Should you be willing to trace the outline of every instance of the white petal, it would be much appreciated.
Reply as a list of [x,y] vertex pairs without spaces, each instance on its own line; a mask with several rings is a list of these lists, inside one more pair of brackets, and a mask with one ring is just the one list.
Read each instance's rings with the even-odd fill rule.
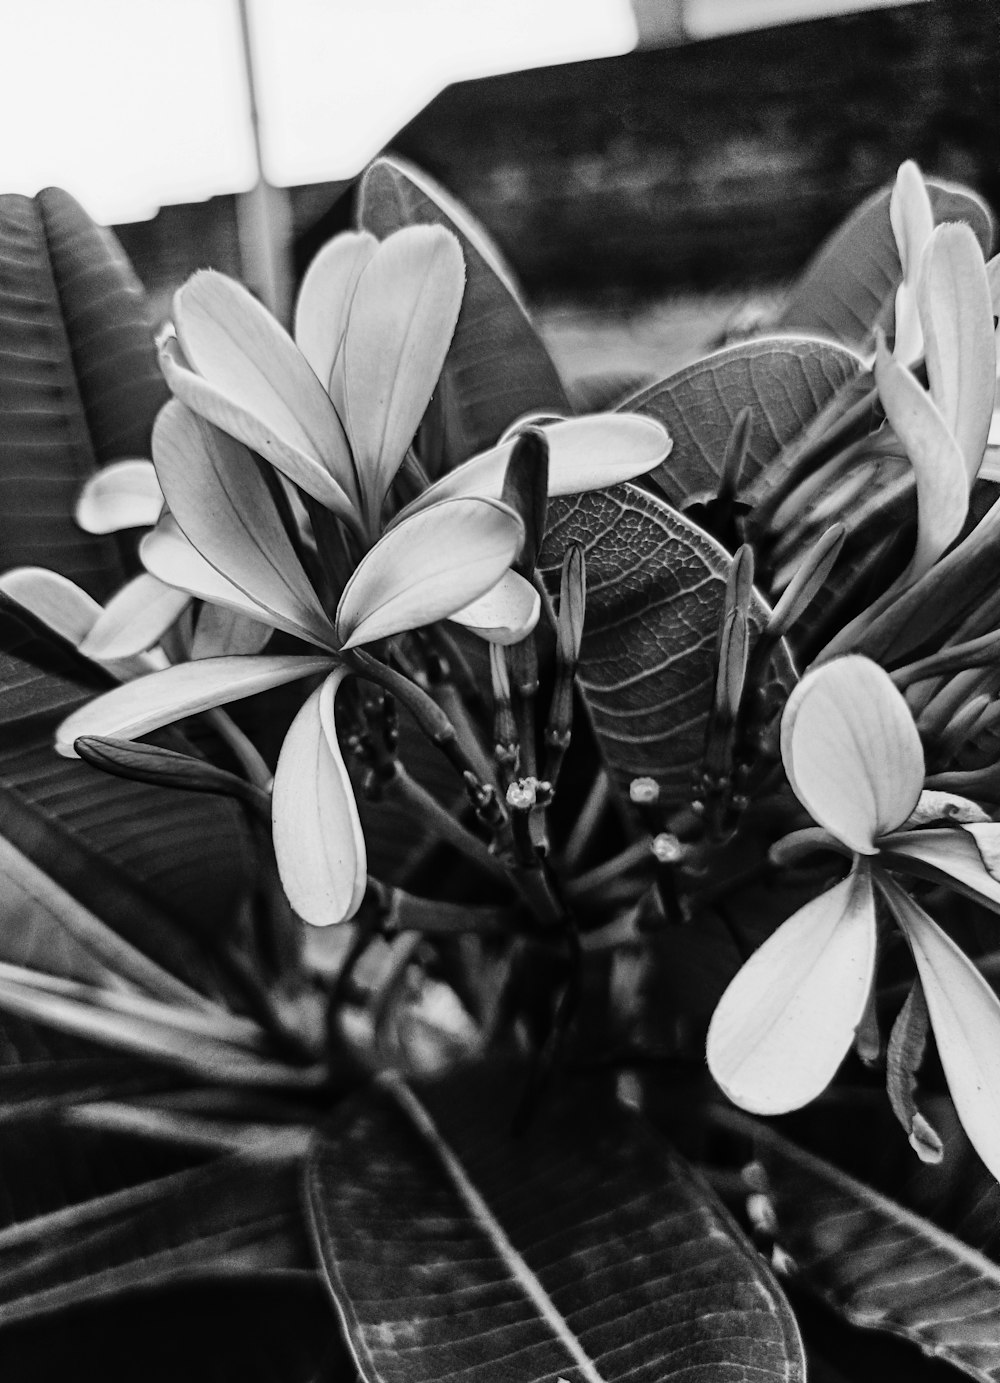
[[974,232],[964,223],[942,225],[933,232],[922,261],[918,287],[918,299],[925,344],[925,357],[930,393],[957,442],[964,459],[969,485],[977,475],[987,441],[996,393],[996,358],[990,289],[982,254]]
[[167,585],[151,575],[143,573],[128,583],[110,600],[80,645],[80,651],[84,656],[103,662],[130,658],[153,647],[190,604],[189,594]]
[[[255,620],[267,622],[269,618],[265,611],[207,562],[182,533],[171,515],[167,514],[159,522],[154,530],[147,534],[140,545],[140,558],[148,571],[162,581],[189,593],[199,599],[220,605]],[[296,633],[298,629],[275,623],[274,627],[286,628],[288,632]]]
[[1000,884],[987,870],[977,844],[968,826],[893,833],[882,842],[887,861],[916,867],[914,872],[947,883],[996,911],[1000,911]]
[[715,1080],[735,1104],[758,1114],[777,1114],[801,1107],[823,1091],[847,1053],[864,1012],[873,979],[876,945],[874,900],[868,870],[863,866],[787,919],[739,971],[717,1006],[708,1033],[708,1064]]
[[118,687],[80,708],[65,720],[57,729],[56,748],[63,756],[74,757],[73,744],[78,737],[93,735],[133,739],[182,718],[308,676],[329,671],[334,663],[329,657],[284,655],[240,656],[216,658],[177,665]]
[[333,645],[333,629],[295,552],[266,483],[247,449],[174,400],[159,413],[153,432],[154,461],[170,511],[183,533],[209,563],[240,589],[276,623],[324,647]]
[[[919,384],[909,369],[888,354],[883,338],[879,337],[874,374],[878,391],[888,421],[905,449],[913,470],[917,490],[918,524],[916,549],[901,582],[911,584],[927,571],[959,534],[967,516],[970,479],[962,452],[954,435],[930,395]],[[982,458],[981,447],[975,466]]]
[[259,654],[274,633],[273,627],[243,614],[206,601],[200,608],[191,644],[190,656],[192,660],[215,656]]
[[907,160],[899,169],[890,202],[890,218],[904,275],[896,294],[894,356],[904,364],[911,364],[922,355],[923,343],[916,297],[916,279],[922,253],[934,227],[933,211],[928,193],[919,169],[912,160]]
[[362,560],[345,588],[337,611],[336,628],[344,648],[367,643],[450,616],[494,587],[514,559],[523,539],[523,526],[511,509],[497,502],[478,499],[455,499],[439,504],[392,527]]
[[883,669],[864,657],[848,656],[823,664],[803,677],[789,698],[781,722],[781,753],[786,772],[795,794],[817,822],[858,853],[875,854],[877,837],[894,829],[910,815],[919,799],[924,777],[924,759],[919,735],[903,696]]
[[106,534],[130,528],[151,527],[156,523],[162,508],[163,500],[152,462],[143,458],[112,463],[90,478],[85,484],[77,503],[75,517],[77,524],[86,531],[95,534]]
[[499,582],[482,596],[451,615],[449,618],[492,643],[506,645],[518,642],[534,629],[540,615],[540,597],[533,585],[516,572],[507,571]]
[[103,612],[100,604],[68,578],[48,569],[37,567],[19,567],[6,572],[0,578],[0,591],[15,601],[61,638],[78,648]]
[[352,475],[346,489],[346,478],[333,475],[315,453],[316,449],[306,450],[277,430],[270,419],[262,418],[214,384],[188,368],[183,361],[176,341],[168,340],[159,352],[161,369],[173,394],[195,412],[253,450],[304,491],[333,512],[344,517],[354,515],[358,506],[353,494],[355,488]]
[[273,839],[279,874],[292,907],[304,920],[320,927],[350,918],[357,910],[365,893],[367,869],[365,843],[350,779],[340,751],[334,718],[334,698],[346,671],[338,668],[313,692],[296,717],[284,740],[275,775],[272,803]]
[[342,346],[349,312],[360,275],[378,247],[378,240],[368,232],[345,232],[332,239],[314,258],[303,279],[296,306],[294,332],[296,343],[339,409],[342,403],[341,384],[333,385],[334,370],[339,356],[341,363],[336,375],[342,376]]
[[994,1177],[1000,1178],[1000,1001],[974,965],[923,909],[889,879],[879,883],[911,946],[924,993],[941,1062],[957,1114],[974,1147]]
[[[666,458],[673,444],[659,421],[636,414],[594,414],[542,426],[549,445],[549,495],[559,496],[612,486],[644,474]],[[429,487],[396,517],[395,522],[444,498],[478,495],[489,498],[501,497],[507,465],[517,438],[512,439],[467,461]]]
[[458,240],[441,226],[411,226],[395,232],[382,243],[361,274],[351,307],[344,345],[344,389],[347,426],[370,522],[378,520],[386,493],[423,416],[441,372],[461,306],[465,280],[464,260]]

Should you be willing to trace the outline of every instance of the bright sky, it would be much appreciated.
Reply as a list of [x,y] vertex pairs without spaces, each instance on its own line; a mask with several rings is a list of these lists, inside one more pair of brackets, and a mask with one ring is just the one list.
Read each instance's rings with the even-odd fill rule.
[[[249,189],[256,177],[236,0],[0,0],[3,39],[0,61],[0,191],[33,194],[49,183],[67,187],[99,222],[114,223],[151,217],[161,205]],[[248,0],[258,75],[266,176],[280,186],[350,177],[448,82],[474,76],[626,52],[635,46],[636,32],[630,0]]]

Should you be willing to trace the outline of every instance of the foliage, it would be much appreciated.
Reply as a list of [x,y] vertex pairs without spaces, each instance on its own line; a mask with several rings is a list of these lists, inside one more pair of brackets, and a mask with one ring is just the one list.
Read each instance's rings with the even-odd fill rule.
[[[970,192],[925,181],[912,163],[818,252],[768,334],[711,353],[606,412],[577,416],[502,258],[467,212],[419,171],[381,159],[363,177],[358,227],[323,250],[304,280],[292,337],[239,285],[209,270],[180,290],[157,373],[140,291],[116,246],[61,192],[0,200],[0,592],[0,1351],[21,1377],[52,1376],[96,1330],[116,1335],[110,1377],[198,1308],[211,1316],[213,1346],[184,1372],[253,1377],[671,1379],[835,1377],[858,1327],[884,1335],[865,1358],[917,1378],[911,1345],[978,1379],[998,1378],[995,1210],[1000,1159],[1000,1017],[991,913],[1000,912],[1000,606],[995,595],[995,321],[1000,285],[989,212]],[[760,1120],[809,1107],[823,1116],[790,1130]],[[250,1304],[257,1333],[233,1347],[234,1320]],[[185,1345],[149,1364],[176,1377]],[[889,1144],[908,1169],[884,1185]]]

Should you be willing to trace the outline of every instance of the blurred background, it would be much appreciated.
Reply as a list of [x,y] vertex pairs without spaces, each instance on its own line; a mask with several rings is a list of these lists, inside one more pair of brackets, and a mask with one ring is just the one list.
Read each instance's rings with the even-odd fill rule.
[[68,188],[97,220],[113,226],[163,317],[172,291],[195,268],[213,266],[242,278],[287,320],[296,282],[324,240],[351,223],[353,183],[368,161],[385,148],[423,167],[470,207],[492,233],[521,280],[560,367],[585,395],[598,375],[660,376],[766,313],[831,228],[910,156],[929,174],[967,183],[1000,208],[1000,7],[991,0],[852,1],[848,0],[2,0],[4,45],[0,53],[0,191],[30,194],[53,182]]

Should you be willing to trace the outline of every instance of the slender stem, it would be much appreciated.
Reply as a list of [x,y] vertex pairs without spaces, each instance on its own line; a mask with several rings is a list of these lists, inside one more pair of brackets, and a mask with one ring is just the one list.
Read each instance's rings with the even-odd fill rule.
[[582,858],[603,814],[609,798],[609,782],[605,770],[601,767],[596,775],[571,831],[563,852],[563,864],[567,873],[571,873]]
[[493,875],[508,879],[503,864],[491,854],[486,844],[471,833],[418,782],[412,778],[401,763],[397,763],[396,772],[386,783],[386,794],[412,809],[415,814],[432,824],[437,835],[453,846],[467,858]]
[[263,792],[270,793],[273,782],[273,773],[256,748],[242,730],[237,726],[228,713],[219,708],[207,709],[203,714],[230,749],[242,767],[249,781]]

